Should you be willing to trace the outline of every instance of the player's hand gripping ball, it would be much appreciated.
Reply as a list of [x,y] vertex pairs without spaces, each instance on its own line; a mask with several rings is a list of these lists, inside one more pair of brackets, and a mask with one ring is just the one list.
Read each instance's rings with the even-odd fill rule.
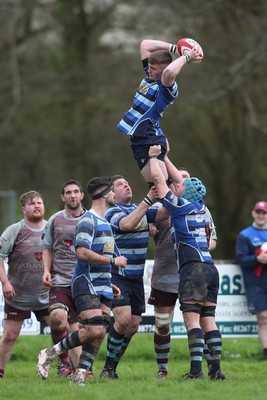
[[184,55],[191,49],[195,46],[198,46],[200,49],[202,56],[202,57],[196,59],[190,60],[190,64],[193,63],[200,63],[204,56],[203,50],[202,49],[198,42],[193,39],[189,38],[181,38],[177,43],[177,52],[180,56]]

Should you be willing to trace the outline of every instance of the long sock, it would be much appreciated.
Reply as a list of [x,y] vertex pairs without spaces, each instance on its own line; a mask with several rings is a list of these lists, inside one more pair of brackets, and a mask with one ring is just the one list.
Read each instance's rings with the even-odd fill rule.
[[266,359],[267,361],[267,348],[263,348],[264,359]]
[[79,338],[79,331],[76,331],[71,333],[65,338],[55,345],[49,349],[48,350],[49,355],[53,358],[55,358],[62,353],[67,350],[69,350],[82,345],[82,344]]
[[170,350],[171,342],[170,334],[163,336],[156,333],[154,333],[154,347],[158,369],[158,370],[162,370],[163,369],[168,370],[168,362]]
[[194,328],[189,331],[188,332],[188,342],[190,354],[190,374],[195,375],[199,374],[201,372],[202,368],[202,359],[204,344],[204,335],[202,329],[198,328]]
[[86,370],[90,368],[93,364],[96,356],[98,352],[99,348],[86,343],[82,347],[82,351],[77,368],[78,369],[84,369]]
[[120,353],[122,346],[124,338],[124,334],[120,334],[115,330],[114,326],[112,326],[109,332],[108,338],[107,341],[107,354],[104,368],[112,366],[114,369],[114,362],[118,353]]
[[[59,342],[69,335],[66,329],[61,330],[57,330],[51,329],[51,337],[54,344],[55,344]],[[65,353],[61,353],[59,356],[60,361],[63,365],[71,367],[71,363],[68,354],[68,352],[63,352]]]
[[127,347],[128,347],[131,340],[131,339],[126,338],[124,337],[120,352],[116,355],[114,362],[114,368],[116,371],[117,366],[123,355],[127,349]]
[[0,379],[4,377],[4,369],[0,369]]
[[207,332],[205,336],[207,345],[208,345],[211,358],[211,364],[210,375],[215,375],[216,372],[220,369],[220,365],[222,349],[222,339],[219,330],[215,330]]
[[211,367],[211,357],[209,349],[207,344],[205,341],[204,346],[204,348],[203,353],[205,357],[207,363],[208,369],[209,371]]

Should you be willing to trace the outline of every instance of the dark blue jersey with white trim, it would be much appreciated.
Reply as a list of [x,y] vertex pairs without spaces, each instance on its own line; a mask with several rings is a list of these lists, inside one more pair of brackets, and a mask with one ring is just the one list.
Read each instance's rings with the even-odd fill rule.
[[201,200],[197,202],[189,202],[184,198],[175,196],[171,191],[168,192],[163,201],[163,206],[166,207],[170,215],[172,223],[172,233],[175,239],[178,262],[179,267],[180,267],[189,262],[203,262],[214,263],[209,252],[206,233],[206,221],[205,217],[206,213],[205,201]]

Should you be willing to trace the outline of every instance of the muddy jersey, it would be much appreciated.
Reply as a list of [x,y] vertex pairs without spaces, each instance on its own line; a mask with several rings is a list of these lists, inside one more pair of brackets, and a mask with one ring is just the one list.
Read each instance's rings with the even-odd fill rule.
[[74,244],[75,230],[80,219],[83,214],[77,217],[67,217],[65,210],[61,210],[50,217],[44,230],[42,241],[44,248],[52,249],[52,266],[50,271],[52,280],[51,282],[52,286],[60,286],[65,287],[70,286],[75,268],[76,260],[76,256]]
[[44,287],[42,282],[43,270],[42,259],[43,247],[40,242],[45,223],[41,229],[35,229],[31,228],[26,224],[25,219],[8,227],[3,233],[0,238],[0,258],[3,260],[7,259],[8,265],[7,275],[10,282],[13,286],[16,294],[12,300],[5,299],[6,303],[15,308],[22,310],[39,310],[48,308],[49,298],[49,292],[48,288]]
[[[177,259],[175,249],[174,237],[171,232],[171,220],[167,219],[156,224],[158,232],[154,238],[155,245],[153,270],[151,280],[151,287],[165,292],[178,293],[179,276],[178,272]],[[206,206],[205,215],[205,219],[209,224],[211,228],[211,239],[217,240],[216,230],[210,212]]]

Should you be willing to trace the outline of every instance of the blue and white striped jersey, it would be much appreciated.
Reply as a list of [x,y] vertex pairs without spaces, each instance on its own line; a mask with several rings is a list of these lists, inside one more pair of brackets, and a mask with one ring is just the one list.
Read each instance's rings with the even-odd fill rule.
[[[114,237],[109,223],[100,217],[91,209],[84,214],[83,215],[76,226],[75,239],[75,248],[79,246],[89,249],[99,254],[107,256],[114,256]],[[107,298],[113,299],[113,292],[111,286],[111,264],[89,264],[84,261],[77,260],[76,263],[75,270],[72,282],[80,275],[85,275],[91,284],[90,289],[91,294],[102,295]]]
[[144,137],[153,136],[164,136],[159,124],[159,122],[163,115],[163,113],[178,97],[178,87],[176,82],[174,82],[173,86],[169,88],[163,86],[160,80],[152,80],[148,78],[148,65],[147,60],[144,60],[144,67],[147,77],[142,80],[135,94],[132,106],[125,114],[117,126],[117,128],[123,133],[132,136]]
[[112,267],[112,275],[120,275],[132,279],[141,279],[143,276],[149,238],[149,230],[148,223],[155,223],[156,213],[157,215],[157,209],[150,208],[136,227],[130,231],[120,231],[119,224],[121,219],[128,215],[137,208],[138,204],[125,205],[121,204],[116,204],[116,206],[107,210],[105,217],[109,221],[113,231],[117,247],[121,255],[125,256],[128,259],[126,268],[116,267]]
[[172,192],[168,192],[163,201],[163,206],[167,208],[171,217],[172,223],[172,233],[175,238],[178,262],[179,267],[180,267],[188,262],[203,262],[214,263],[208,249],[206,230],[206,220],[205,216],[206,210],[205,202],[201,200],[197,202],[189,202],[184,198],[175,196]]

